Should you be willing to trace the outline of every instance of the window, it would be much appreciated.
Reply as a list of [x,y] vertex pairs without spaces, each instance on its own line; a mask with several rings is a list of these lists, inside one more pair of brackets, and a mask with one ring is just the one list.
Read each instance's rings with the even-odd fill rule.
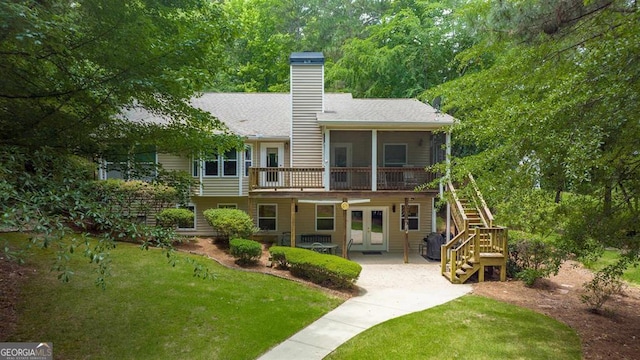
[[178,230],[195,230],[196,228],[196,209],[195,205],[191,204],[190,204],[186,206],[178,206],[179,208],[183,208],[192,211],[194,215],[190,222],[184,223],[179,223],[178,226]]
[[[409,230],[419,230],[419,205],[415,204],[410,204],[408,207],[408,220]],[[400,219],[400,226],[401,230],[405,230],[404,226],[405,206],[404,204],[401,204]]]
[[247,145],[246,149],[245,150],[245,168],[244,166],[245,172],[245,176],[248,177],[249,175],[249,168],[253,166],[252,161],[253,156],[252,152],[253,150],[251,145]]
[[407,144],[384,144],[384,167],[400,167],[407,164]]
[[324,205],[316,204],[316,230],[320,231],[323,230],[334,231],[335,213],[335,205]]
[[220,209],[237,209],[237,204],[227,203],[220,203],[216,206]]
[[258,204],[258,227],[262,230],[273,231],[277,230],[277,205],[273,204]]
[[223,167],[223,176],[238,176],[238,155],[236,150],[230,150],[224,154],[222,161]]
[[199,160],[194,158],[192,168],[192,175],[197,178],[199,175],[200,168],[203,168],[203,176],[208,177],[216,177],[220,175],[232,177],[238,176],[238,154],[236,150],[231,150],[222,155],[213,155],[208,158]]
[[151,181],[156,175],[156,154],[154,146],[135,146],[133,150],[129,150],[122,148],[114,149],[109,153],[105,154],[105,161],[104,172],[102,176],[103,179],[122,179],[127,180],[134,179],[146,181]]
[[219,163],[217,158],[206,160],[205,160],[203,165],[204,171],[203,176],[217,176],[219,175],[219,171],[218,166]]

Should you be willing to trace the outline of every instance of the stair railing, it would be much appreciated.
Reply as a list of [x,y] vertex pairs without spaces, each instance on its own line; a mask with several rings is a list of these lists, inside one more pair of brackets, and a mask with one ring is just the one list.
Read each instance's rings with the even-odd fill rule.
[[493,222],[494,218],[481,193],[474,178],[470,172],[468,176],[470,180],[470,183],[473,189],[471,193],[473,200],[476,204],[479,211],[480,216],[484,225],[489,228],[493,227]]

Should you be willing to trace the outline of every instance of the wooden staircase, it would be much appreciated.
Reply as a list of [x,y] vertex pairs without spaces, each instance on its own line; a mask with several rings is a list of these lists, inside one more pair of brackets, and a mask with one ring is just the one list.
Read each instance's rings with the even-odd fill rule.
[[456,229],[457,235],[441,248],[441,274],[453,283],[464,283],[477,272],[479,282],[484,281],[485,267],[500,267],[500,281],[506,281],[506,266],[508,255],[508,236],[507,229],[503,227],[493,226],[493,216],[485,203],[473,177],[469,174],[470,198],[461,198],[453,185],[450,181],[447,186],[454,224]]

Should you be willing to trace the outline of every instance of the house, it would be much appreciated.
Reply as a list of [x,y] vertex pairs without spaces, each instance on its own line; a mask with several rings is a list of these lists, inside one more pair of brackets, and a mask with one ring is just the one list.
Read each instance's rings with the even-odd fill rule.
[[[425,236],[436,229],[435,199],[439,192],[437,187],[416,191],[416,187],[436,179],[437,175],[424,169],[446,159],[447,136],[440,131],[455,122],[453,118],[415,99],[355,99],[349,94],[324,92],[324,58],[322,53],[303,52],[290,55],[290,93],[206,93],[192,101],[195,106],[211,113],[227,125],[232,131],[246,139],[245,152],[232,151],[210,159],[188,158],[156,153],[156,159],[165,168],[190,172],[201,184],[192,197],[190,206],[196,215],[192,227],[179,230],[186,235],[213,235],[213,230],[204,219],[203,211],[212,208],[237,208],[248,212],[260,229],[258,236],[294,245],[321,237],[339,248],[339,253],[346,255],[347,243],[352,251],[404,252],[417,251]],[[139,112],[131,116],[142,118],[152,116],[147,113]]]

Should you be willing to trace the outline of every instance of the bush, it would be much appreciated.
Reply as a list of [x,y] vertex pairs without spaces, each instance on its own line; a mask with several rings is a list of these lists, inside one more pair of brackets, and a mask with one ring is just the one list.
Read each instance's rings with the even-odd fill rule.
[[156,215],[156,223],[160,226],[166,228],[174,228],[180,226],[187,228],[193,227],[193,223],[194,213],[188,209],[180,208],[170,208],[163,210]]
[[262,244],[258,242],[252,240],[248,240],[239,238],[235,238],[230,241],[230,254],[236,259],[236,263],[240,265],[247,265],[256,263],[262,254]]
[[217,240],[226,243],[233,238],[248,238],[258,231],[249,215],[243,211],[236,209],[208,209],[203,213],[207,221],[217,233]]
[[278,267],[289,269],[293,275],[326,287],[337,288],[351,288],[359,276],[362,269],[360,265],[354,262],[335,255],[320,254],[310,250],[278,246],[272,246],[270,250],[271,257]]
[[589,306],[589,308],[592,312],[599,313],[602,307],[609,299],[613,295],[620,294],[623,290],[624,284],[620,279],[619,275],[609,272],[598,272],[592,280],[584,284],[583,287],[585,291],[585,294],[581,295],[581,301]]
[[524,281],[526,286],[532,286],[537,279],[547,277],[553,274],[557,274],[561,264],[564,259],[564,253],[553,247],[552,245],[533,235],[515,231],[510,232],[509,251],[509,258],[507,264],[507,272],[510,277],[520,279]]

